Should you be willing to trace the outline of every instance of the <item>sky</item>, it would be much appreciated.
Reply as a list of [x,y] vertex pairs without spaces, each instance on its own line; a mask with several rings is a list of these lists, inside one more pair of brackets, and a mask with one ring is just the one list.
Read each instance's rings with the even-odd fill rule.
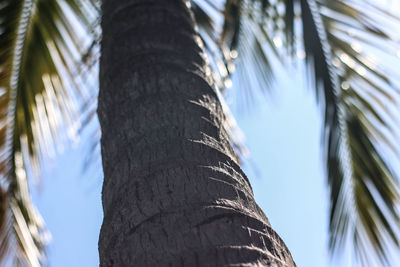
[[[321,127],[320,114],[310,90],[304,89],[301,71],[290,75],[280,74],[274,87],[274,93],[265,97],[258,95],[258,101],[246,107],[238,100],[241,96],[233,94],[231,109],[246,138],[245,143],[251,155],[245,162],[244,169],[250,179],[255,195],[256,200],[269,219],[273,227],[281,236],[289,248],[298,266],[319,267],[330,266],[327,251],[327,221],[328,207],[326,185],[322,166],[320,145]],[[82,172],[83,164],[87,150],[86,145],[93,136],[87,133],[74,148],[66,148],[56,159],[48,160],[41,185],[33,189],[33,198],[52,235],[52,241],[48,247],[49,267],[59,267],[70,266],[79,267],[98,266],[97,240],[102,219],[101,196],[102,177],[99,173],[101,166],[96,165],[97,171]]]
[[[295,261],[299,267],[326,267],[335,266],[348,267],[356,265],[349,260],[349,254],[345,254],[342,261],[331,262],[327,249],[328,235],[328,194],[322,159],[321,142],[321,122],[320,113],[311,90],[306,89],[303,72],[294,68],[289,74],[280,70],[273,88],[273,93],[265,97],[258,94],[256,102],[246,107],[241,96],[237,94],[238,89],[233,88],[228,103],[231,107],[232,112],[245,136],[245,143],[251,155],[245,162],[243,167],[251,182],[256,200],[267,216],[273,227],[283,239],[291,252]],[[100,164],[95,165],[87,172],[82,171],[88,146],[93,140],[92,130],[95,126],[91,125],[89,130],[74,147],[68,147],[54,159],[48,159],[43,174],[41,186],[32,188],[33,199],[44,219],[52,235],[52,240],[48,249],[49,267],[83,267],[98,266],[99,260],[97,248],[98,236],[102,220],[101,193],[102,176]],[[396,6],[400,5],[400,1],[382,1],[377,2]]]
[[320,146],[321,126],[320,116],[311,91],[302,88],[302,81],[299,76],[294,79],[280,76],[280,82],[275,86],[273,95],[259,101],[258,105],[247,112],[239,112],[236,107],[235,117],[246,138],[246,143],[251,155],[249,162],[245,166],[245,171],[250,178],[257,201],[269,219],[273,227],[280,235],[287,245],[298,266],[329,266],[327,251],[327,211],[328,206],[326,189],[322,166]]

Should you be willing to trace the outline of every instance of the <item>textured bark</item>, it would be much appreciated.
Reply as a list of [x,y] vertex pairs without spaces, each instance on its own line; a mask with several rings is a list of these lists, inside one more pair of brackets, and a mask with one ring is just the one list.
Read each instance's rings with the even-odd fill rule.
[[223,126],[225,118],[213,86],[191,14],[184,0],[105,0],[103,4],[103,32],[99,104],[98,110],[102,131],[102,154],[105,179],[102,194],[104,218],[99,241],[100,266],[295,266],[290,254],[283,242],[271,227],[267,219],[255,202],[248,180],[238,165],[236,157],[229,143],[227,133]]

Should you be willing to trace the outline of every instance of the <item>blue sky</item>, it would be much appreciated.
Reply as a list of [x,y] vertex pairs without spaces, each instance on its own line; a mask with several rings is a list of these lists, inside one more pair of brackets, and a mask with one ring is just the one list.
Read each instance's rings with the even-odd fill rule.
[[[233,93],[238,89],[233,89],[232,111],[246,138],[245,143],[252,154],[243,167],[251,182],[257,202],[267,215],[273,227],[285,241],[299,267],[354,266],[346,253],[343,261],[330,263],[327,249],[328,233],[328,193],[324,175],[321,145],[321,124],[320,113],[316,105],[311,90],[305,89],[302,71],[292,70],[290,74],[279,71],[272,95],[266,97],[256,96],[258,101],[249,108],[244,108],[240,96]],[[55,159],[47,159],[42,182],[39,187],[32,188],[34,201],[43,216],[52,235],[52,241],[48,247],[49,267],[82,267],[99,266],[97,246],[98,235],[102,219],[101,194],[101,166],[97,165],[89,172],[82,172],[88,145],[93,137],[89,130],[73,148],[68,148]],[[400,5],[399,1],[375,0],[381,4],[389,4],[394,8]]]
[[[245,108],[241,105],[232,105],[232,111],[246,138],[246,144],[252,156],[246,163],[244,168],[251,181],[257,201],[268,217],[273,227],[281,236],[289,247],[298,266],[321,267],[328,266],[327,241],[327,195],[323,173],[320,146],[320,116],[311,92],[302,88],[301,72],[290,77],[281,73],[273,94],[266,98],[258,96],[259,100],[250,108]],[[73,266],[77,267],[98,266],[97,240],[102,218],[102,212],[100,196],[102,179],[97,172],[82,172],[85,151],[84,144],[91,140],[84,136],[75,148],[66,149],[56,160],[48,161],[49,165],[44,171],[44,176],[41,187],[33,192],[34,200],[43,216],[53,237],[49,250],[49,263],[51,267]]]

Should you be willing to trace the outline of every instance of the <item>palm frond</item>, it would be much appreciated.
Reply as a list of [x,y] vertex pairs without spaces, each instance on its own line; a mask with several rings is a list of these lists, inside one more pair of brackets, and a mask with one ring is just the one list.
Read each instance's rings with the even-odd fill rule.
[[90,58],[92,43],[96,41],[99,35],[96,23],[98,8],[91,1],[81,0],[49,1],[45,0],[25,1],[2,0],[0,4],[0,38],[0,168],[1,205],[0,224],[0,264],[11,260],[21,265],[40,266],[45,260],[44,249],[48,239],[48,233],[38,212],[31,202],[27,176],[32,176],[39,171],[44,158],[55,153],[55,143],[68,138],[76,138],[76,132],[79,127],[78,106],[88,94],[83,78],[88,70],[82,59]]
[[[231,86],[231,76],[234,71],[237,78],[235,81],[236,86],[240,87],[247,96],[251,98],[251,91],[255,88],[260,88],[267,93],[271,86],[274,76],[273,66],[280,63],[280,54],[273,42],[281,42],[281,37],[269,34],[272,31],[277,33],[276,25],[270,24],[270,28],[265,28],[266,15],[273,19],[277,19],[280,15],[274,5],[269,5],[269,1],[248,1],[238,0],[216,1],[203,1],[199,0],[194,2],[194,13],[197,21],[200,27],[200,34],[205,44],[206,51],[211,61],[211,66],[214,71],[214,79],[217,83],[218,87],[223,91]],[[207,20],[203,19],[208,16]]]
[[[307,60],[313,68],[316,84],[317,98],[323,100],[325,124],[324,129],[327,171],[331,194],[330,227],[330,248],[333,254],[342,250],[347,240],[351,240],[358,259],[362,262],[377,260],[382,263],[390,262],[389,247],[399,247],[399,214],[396,206],[399,202],[398,173],[392,169],[398,160],[399,122],[396,107],[398,99],[398,91],[393,80],[400,78],[393,67],[397,59],[393,57],[396,45],[387,31],[390,27],[379,20],[378,10],[363,12],[368,9],[357,9],[351,1],[324,1],[300,0],[301,5],[304,43]],[[374,59],[380,56],[386,58],[390,64],[374,63]],[[390,149],[394,158],[384,157]]]
[[[206,47],[212,50],[211,56],[223,63],[213,65],[224,82],[230,78],[233,69],[237,70],[240,88],[249,96],[256,87],[269,88],[274,75],[273,67],[279,58],[284,65],[288,56],[305,56],[309,72],[313,74],[315,91],[324,115],[324,149],[331,203],[330,212],[330,247],[333,254],[343,249],[347,240],[351,240],[358,258],[363,261],[374,259],[370,251],[374,251],[377,261],[388,263],[389,259],[387,247],[399,247],[399,215],[397,206],[399,202],[398,173],[394,168],[399,162],[399,115],[398,108],[400,76],[396,68],[400,62],[397,56],[400,37],[398,27],[400,19],[370,1],[338,0],[247,0],[226,0],[202,9],[204,14],[215,14],[207,19],[207,24],[219,27],[207,27]],[[214,16],[220,12],[222,19]]]
[[[399,113],[397,109],[399,98],[399,90],[398,83],[400,76],[395,67],[400,61],[394,56],[398,45],[394,40],[400,38],[400,32],[392,31],[392,26],[381,18],[386,15],[378,8],[371,5],[366,1],[367,8],[354,1],[320,1],[318,9],[328,34],[327,41],[334,56],[330,59],[339,83],[337,97],[337,102],[342,109],[342,117],[338,117],[344,127],[340,128],[325,123],[325,128],[330,140],[341,139],[343,145],[342,150],[347,150],[348,159],[341,158],[342,151],[332,152],[328,146],[328,169],[334,170],[340,167],[343,173],[331,171],[328,179],[331,186],[330,249],[334,252],[343,247],[341,242],[351,236],[355,245],[355,251],[359,259],[366,261],[374,260],[372,254],[382,263],[390,262],[389,247],[399,247],[399,224],[400,214],[396,207],[400,201],[398,178],[398,171],[394,169],[399,159]],[[339,166],[330,163],[329,158],[341,159]],[[391,18],[399,23],[399,19]],[[375,255],[369,252],[375,250]]]

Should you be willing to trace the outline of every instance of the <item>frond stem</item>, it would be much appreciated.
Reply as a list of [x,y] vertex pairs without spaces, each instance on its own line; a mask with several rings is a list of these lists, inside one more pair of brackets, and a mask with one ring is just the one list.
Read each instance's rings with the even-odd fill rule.
[[[10,153],[13,148],[13,143],[15,123],[17,93],[19,77],[22,59],[23,59],[23,51],[30,22],[33,12],[35,0],[24,0],[23,3],[17,29],[17,35],[13,52],[13,56],[9,88],[9,99],[6,118],[7,126],[5,140],[5,153]],[[6,163],[6,171],[5,173],[6,177],[9,176],[13,169],[13,158],[9,157]],[[6,188],[7,188],[9,184],[6,184]]]
[[346,121],[346,112],[343,103],[339,100],[342,96],[342,92],[340,88],[338,76],[337,75],[332,64],[332,55],[327,36],[321,16],[319,12],[317,4],[315,0],[306,0],[313,18],[317,26],[316,28],[321,41],[321,45],[326,58],[329,76],[332,83],[336,100],[335,102],[337,110],[337,117],[339,125],[339,154],[340,164],[343,174],[344,183],[341,187],[339,193],[342,198],[347,200],[348,204],[346,208],[350,209],[347,210],[350,221],[353,225],[356,225],[357,219],[355,209],[357,209],[357,205],[354,197],[355,187],[353,179],[353,169],[351,152],[348,133],[348,129]]

